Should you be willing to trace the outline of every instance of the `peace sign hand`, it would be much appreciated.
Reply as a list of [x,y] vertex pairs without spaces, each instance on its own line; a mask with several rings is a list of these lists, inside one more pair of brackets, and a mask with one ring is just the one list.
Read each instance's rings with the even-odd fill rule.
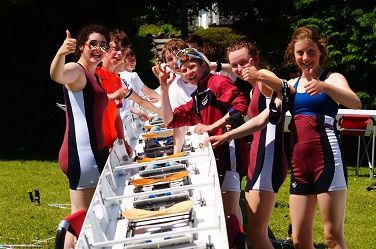
[[71,35],[69,31],[70,30],[66,30],[66,38],[63,43],[63,44],[60,48],[58,52],[59,54],[63,55],[67,55],[75,52],[76,48],[76,39],[72,38],[71,39]]

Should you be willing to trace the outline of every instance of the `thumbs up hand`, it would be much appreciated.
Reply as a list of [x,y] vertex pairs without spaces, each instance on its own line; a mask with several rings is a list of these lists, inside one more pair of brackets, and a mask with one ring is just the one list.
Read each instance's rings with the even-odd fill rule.
[[251,57],[249,60],[248,65],[242,69],[241,73],[244,80],[251,83],[255,83],[258,79],[258,70],[255,66],[254,59]]
[[64,41],[62,46],[60,48],[58,52],[59,53],[63,55],[68,55],[66,54],[74,53],[76,49],[76,39],[72,38],[69,30],[66,30],[66,37]]
[[303,73],[307,80],[307,83],[304,84],[305,91],[311,96],[313,96],[321,93],[324,92],[325,87],[326,83],[319,80],[316,76],[314,78],[313,74],[313,70],[311,69],[309,70],[304,70]]

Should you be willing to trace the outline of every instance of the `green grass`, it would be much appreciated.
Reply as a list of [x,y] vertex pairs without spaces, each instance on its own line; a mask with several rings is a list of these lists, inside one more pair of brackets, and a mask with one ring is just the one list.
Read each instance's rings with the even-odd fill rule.
[[[30,244],[34,243],[38,240],[44,240],[55,236],[57,227],[60,220],[70,213],[70,206],[66,209],[57,208],[47,205],[50,203],[61,203],[65,204],[69,203],[69,188],[67,179],[56,162],[40,161],[0,161],[0,248],[2,244]],[[41,204],[38,206],[30,201],[28,191],[34,191],[34,189],[39,189]],[[54,248],[54,239],[41,244],[46,248]]]
[[[67,179],[56,162],[42,161],[11,161],[0,160],[0,245],[19,244],[31,244],[38,240],[43,240],[54,237],[59,221],[70,213],[70,209],[62,209],[50,206],[49,203],[59,203],[64,204],[69,203],[69,192]],[[366,191],[366,187],[375,182],[376,178],[369,180],[368,175],[368,168],[361,168],[359,177],[355,176],[355,171],[354,167],[349,167],[349,187],[345,223],[345,237],[349,249],[376,248],[376,191]],[[270,228],[276,239],[286,239],[289,222],[288,197],[288,189],[289,179],[288,177],[280,190],[270,224]],[[314,231],[314,242],[316,248],[326,248],[319,211],[317,212]],[[39,189],[41,196],[41,206],[31,202],[27,192]],[[44,248],[54,248],[54,239],[41,243]]]

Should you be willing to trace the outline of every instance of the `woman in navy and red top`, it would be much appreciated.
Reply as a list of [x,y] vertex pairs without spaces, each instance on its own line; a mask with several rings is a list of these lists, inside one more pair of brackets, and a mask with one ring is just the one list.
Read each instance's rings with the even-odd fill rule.
[[[300,76],[288,82],[296,91],[291,110],[292,120],[289,127],[291,131],[291,143],[292,163],[290,194],[290,212],[292,227],[293,242],[295,248],[313,248],[313,223],[317,204],[319,205],[323,223],[326,241],[329,248],[346,248],[344,236],[344,221],[347,185],[344,167],[342,163],[340,150],[336,133],[336,116],[339,104],[354,109],[361,108],[361,101],[350,88],[344,76],[339,73],[331,72],[324,67],[327,59],[326,44],[325,40],[315,28],[304,26],[297,29],[293,34],[285,53],[286,64],[296,64],[301,72]],[[281,91],[281,82],[264,82],[274,90]]]
[[331,72],[323,67],[327,57],[325,40],[319,33],[317,29],[310,27],[300,27],[294,33],[286,51],[286,58],[297,65],[302,73],[297,79],[293,79],[289,82],[296,90],[292,111],[291,134],[292,167],[290,191],[290,211],[293,235],[293,241],[295,248],[313,248],[313,223],[317,204],[319,204],[324,228],[325,237],[329,248],[346,248],[344,236],[344,219],[346,200],[346,183],[344,167],[342,163],[340,150],[336,133],[336,116],[339,104],[355,109],[361,108],[361,101],[350,88],[344,76],[339,73]]

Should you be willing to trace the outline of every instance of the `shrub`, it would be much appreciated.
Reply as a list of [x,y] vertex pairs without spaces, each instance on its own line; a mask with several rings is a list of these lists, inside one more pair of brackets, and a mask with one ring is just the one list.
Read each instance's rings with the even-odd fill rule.
[[181,36],[181,31],[170,24],[157,25],[153,24],[145,24],[140,27],[137,36],[142,37],[148,37],[146,36],[151,35],[155,38],[170,38],[177,37]]
[[376,95],[361,91],[356,93],[359,98],[361,99],[362,103],[362,109],[376,109]]
[[194,32],[194,34],[200,35],[203,39],[205,44],[206,43],[210,43],[219,44],[225,47],[226,48],[230,45],[232,44],[246,39],[246,36],[244,35],[237,34],[233,29],[226,27],[212,27],[205,29],[201,27]]

